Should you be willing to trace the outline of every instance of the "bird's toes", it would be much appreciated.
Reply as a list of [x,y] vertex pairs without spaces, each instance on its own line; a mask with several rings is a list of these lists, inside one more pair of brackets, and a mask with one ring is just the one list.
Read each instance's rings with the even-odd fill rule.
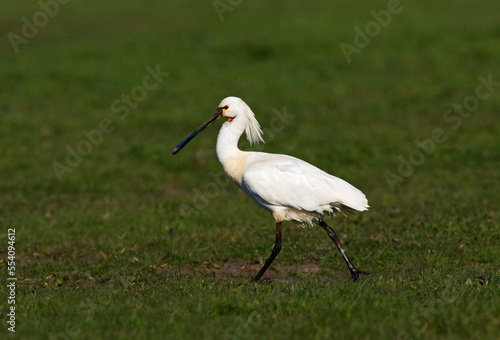
[[371,272],[362,271],[355,268],[351,271],[351,277],[350,281],[353,282],[357,282],[358,278],[359,278],[359,274],[369,275],[370,273]]

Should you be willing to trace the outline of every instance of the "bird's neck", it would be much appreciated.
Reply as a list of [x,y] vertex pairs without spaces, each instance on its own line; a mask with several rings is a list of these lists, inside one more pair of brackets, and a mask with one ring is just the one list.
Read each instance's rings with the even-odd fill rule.
[[241,184],[242,176],[246,162],[245,160],[246,156],[246,152],[242,151],[238,148],[238,141],[244,130],[244,126],[242,129],[235,124],[227,122],[223,124],[217,139],[216,152],[219,160],[226,174],[235,182],[239,185]]

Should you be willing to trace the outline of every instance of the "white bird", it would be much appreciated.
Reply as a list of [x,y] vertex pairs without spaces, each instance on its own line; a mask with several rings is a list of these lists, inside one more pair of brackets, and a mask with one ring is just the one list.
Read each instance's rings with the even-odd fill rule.
[[365,195],[359,190],[340,178],[333,176],[302,160],[286,155],[243,151],[238,148],[238,140],[244,131],[251,145],[263,141],[260,126],[249,106],[242,99],[235,97],[226,97],[219,105],[214,115],[171,151],[174,155],[184,147],[187,143],[208,126],[221,117],[227,118],[221,128],[217,139],[216,152],[223,169],[228,176],[257,203],[272,214],[276,222],[276,240],[271,254],[265,264],[252,281],[258,281],[281,250],[281,237],[282,221],[289,220],[308,225],[319,224],[335,243],[348,266],[351,274],[351,281],[356,282],[360,274],[370,274],[354,268],[334,231],[324,221],[325,214],[333,214],[346,210],[366,211],[369,207]]

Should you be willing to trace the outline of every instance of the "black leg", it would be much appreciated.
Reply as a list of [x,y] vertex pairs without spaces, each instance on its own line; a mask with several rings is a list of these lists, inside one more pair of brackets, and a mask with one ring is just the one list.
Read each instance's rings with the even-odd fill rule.
[[359,274],[363,274],[367,275],[370,274],[369,272],[361,271],[355,268],[349,259],[339,239],[331,227],[329,227],[323,220],[319,220],[319,225],[327,232],[329,236],[334,242],[339,250],[347,265],[351,273],[351,280],[352,282],[356,282],[358,280]]
[[264,265],[258,273],[253,279],[252,282],[257,282],[265,272],[276,257],[279,253],[281,249],[282,246],[281,241],[281,235],[282,223],[277,221],[276,226],[276,240],[271,254],[268,259]]

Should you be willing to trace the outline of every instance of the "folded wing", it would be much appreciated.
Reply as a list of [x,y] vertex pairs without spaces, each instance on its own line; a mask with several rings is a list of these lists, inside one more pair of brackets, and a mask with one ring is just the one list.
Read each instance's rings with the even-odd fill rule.
[[363,212],[369,208],[365,195],[359,190],[347,182],[337,177],[333,176],[306,162],[290,156],[273,154],[256,153],[255,159],[249,163],[243,174],[242,181],[242,189],[248,193],[256,202],[268,209],[274,206],[290,207],[297,210],[313,212],[321,214],[338,211],[345,207]]

